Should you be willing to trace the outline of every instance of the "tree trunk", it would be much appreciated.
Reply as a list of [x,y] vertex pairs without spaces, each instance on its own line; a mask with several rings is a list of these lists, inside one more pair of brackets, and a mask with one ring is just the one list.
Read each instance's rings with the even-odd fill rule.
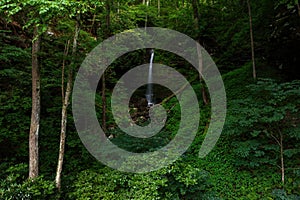
[[[57,189],[60,190],[61,188],[61,175],[65,150],[66,127],[67,125],[67,109],[70,102],[69,101],[71,93],[72,88],[73,76],[73,67],[75,63],[74,60],[76,52],[77,46],[77,42],[80,29],[79,24],[79,22],[80,18],[78,14],[76,21],[75,33],[74,34],[72,52],[72,61],[69,67],[68,72],[68,78],[67,85],[65,93],[65,95],[63,95],[62,116],[61,123],[60,144],[59,151],[59,155],[57,168],[55,181]],[[64,84],[63,81],[62,84]]]
[[[161,3],[160,0],[157,1],[158,12],[158,16],[160,16]],[[176,2],[178,2],[177,0]]]
[[41,39],[38,32],[38,28],[36,25],[34,28],[32,47],[32,106],[31,121],[29,137],[29,179],[37,178],[39,170],[38,165],[39,155],[38,138],[39,134],[40,118],[40,107],[41,109],[40,100],[40,74],[38,58],[38,54],[40,50],[40,45]]
[[[105,93],[106,93],[105,76],[105,72],[103,72],[102,79],[102,92],[101,90],[102,96],[102,128],[105,133],[107,129],[106,128],[106,98]],[[111,3],[110,0],[107,0],[106,3],[107,12],[106,19],[106,26],[108,31],[107,32],[107,37],[109,37],[111,33],[110,31],[111,23],[110,12],[111,14],[110,3]]]
[[285,169],[284,162],[284,158],[283,149],[284,151],[283,144],[283,133],[282,135],[281,131],[279,131],[280,133],[280,149],[281,165],[281,178],[283,185],[285,181]]
[[250,0],[247,0],[248,11],[249,15],[250,33],[251,47],[252,65],[253,71],[253,77],[255,81],[256,79],[256,71],[255,60],[254,45],[253,33],[252,22],[252,14],[251,9]]
[[299,0],[297,4],[298,12],[299,18],[300,16],[300,7]]
[[[146,11],[145,22],[145,26],[144,24],[145,30],[146,31],[147,30],[148,18],[148,9]],[[149,0],[146,0],[146,3],[147,9],[149,5]]]
[[93,32],[93,28],[95,23],[96,17],[97,6],[95,6],[95,14],[94,12],[91,26],[89,33],[91,34]]
[[117,2],[117,14],[120,14],[120,2]]
[[106,130],[106,98],[105,93],[106,89],[105,80],[105,73],[103,73],[102,78],[102,127],[104,132],[106,132],[107,128]]
[[199,8],[199,4],[198,0],[192,0],[193,14],[194,19],[195,21],[195,25],[198,32],[199,34],[199,23],[200,17]]
[[111,2],[110,0],[106,0],[106,30],[107,28],[106,35],[108,37],[110,37],[110,29],[111,19],[110,15],[111,11]]
[[[202,56],[201,47],[200,49],[197,45],[197,51],[199,62],[199,80],[201,85],[201,89],[202,97],[204,104],[207,105],[208,104],[208,100],[205,89],[202,79],[203,64],[203,60]],[[197,0],[192,0],[193,13],[194,21],[195,21],[195,25],[197,32],[197,40],[199,44],[200,42],[200,33],[199,22],[200,18],[199,5],[199,1]]]
[[158,104],[162,105],[169,101],[171,99],[176,95],[180,94],[189,84],[191,82],[192,82],[198,78],[197,76],[195,77],[189,82],[188,82],[185,84],[180,88],[176,91],[174,92],[169,96],[164,99],[159,103]]
[[197,47],[197,51],[199,62],[199,79],[201,87],[202,98],[205,106],[206,105],[208,104],[208,99],[206,94],[205,87],[203,83],[202,75],[203,69],[203,59],[201,49],[198,45]]
[[272,133],[271,136],[276,142],[279,145],[280,149],[280,167],[279,167],[281,170],[281,180],[284,185],[285,179],[285,174],[284,157],[284,150],[283,139],[283,135],[280,129],[278,129],[279,138],[275,137]]

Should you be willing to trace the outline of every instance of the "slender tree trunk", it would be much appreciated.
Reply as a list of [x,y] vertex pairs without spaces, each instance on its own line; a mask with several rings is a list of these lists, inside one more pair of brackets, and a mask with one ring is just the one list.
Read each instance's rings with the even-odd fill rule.
[[[157,0],[158,14],[159,17],[160,15],[161,4],[160,0]],[[177,1],[176,0],[176,2],[177,2]]]
[[107,128],[106,130],[106,97],[105,93],[106,89],[105,80],[105,73],[103,73],[102,78],[102,127],[104,132],[106,132]]
[[199,5],[199,0],[192,0],[193,14],[193,16],[194,18],[197,31],[199,32],[199,22],[200,18]]
[[[205,89],[202,78],[203,66],[203,61],[201,48],[197,46],[197,51],[199,62],[199,80],[201,85],[201,89],[202,97],[204,104],[206,105],[208,104],[208,100]],[[193,14],[194,19],[195,21],[195,25],[197,32],[198,43],[200,43],[200,32],[199,23],[200,17],[199,6],[199,1],[197,0],[192,0]]]
[[285,181],[285,169],[284,162],[284,158],[283,149],[284,151],[283,142],[283,133],[282,135],[281,131],[279,131],[280,133],[280,149],[281,165],[281,178],[283,185]]
[[252,19],[252,14],[251,9],[250,0],[247,0],[248,11],[249,15],[250,33],[251,47],[252,63],[253,73],[253,77],[256,81],[256,72],[255,59],[254,44],[253,34]]
[[297,4],[298,12],[299,18],[300,16],[300,7],[299,0]]
[[[145,26],[144,24],[145,30],[147,30],[148,18],[148,13],[146,13],[145,22]],[[149,4],[149,0],[146,0],[146,5],[148,8]],[[148,9],[145,11],[148,12]]]
[[95,6],[95,14],[94,12],[93,17],[91,27],[89,32],[92,33],[93,29],[95,23],[96,17],[97,6]]
[[283,135],[281,131],[279,130],[281,129],[276,129],[278,130],[279,138],[275,137],[272,133],[271,136],[276,142],[279,145],[280,149],[280,162],[281,176],[281,180],[284,185],[285,179],[285,174],[284,157],[284,150],[283,139]]
[[178,8],[180,5],[179,6],[180,2],[177,0],[175,2],[175,6],[177,10]]
[[70,102],[69,101],[71,93],[72,88],[73,76],[73,68],[74,64],[75,64],[73,60],[75,57],[77,46],[77,42],[80,30],[79,23],[80,18],[78,14],[76,21],[75,33],[74,34],[72,52],[72,61],[69,67],[68,72],[68,78],[67,85],[63,101],[62,110],[61,129],[60,140],[59,155],[57,168],[55,181],[56,185],[56,186],[60,191],[61,187],[61,175],[65,150],[66,129],[67,123],[67,109]]
[[203,98],[204,105],[207,105],[208,104],[208,100],[205,89],[203,82],[202,76],[203,68],[203,60],[201,48],[198,45],[197,47],[197,51],[199,62],[199,78],[201,86],[202,100]]
[[107,11],[106,16],[106,29],[107,27],[106,36],[109,37],[110,35],[110,31],[111,17],[110,18],[111,10],[111,0],[106,0],[106,13]]
[[117,14],[120,14],[120,2],[117,2]]
[[40,74],[38,58],[38,54],[40,50],[40,45],[41,39],[38,32],[38,28],[36,25],[34,28],[32,47],[32,106],[31,121],[29,137],[29,179],[32,179],[38,176],[39,168],[38,164],[39,156],[38,137],[39,135],[40,117],[40,110],[41,106],[40,99]]
[[62,105],[63,105],[65,97],[64,80],[65,82],[65,60],[66,62],[65,57],[69,54],[69,50],[70,40],[68,40],[65,47],[64,53],[64,57],[62,65],[61,81],[61,91],[62,101]]
[[162,105],[169,101],[171,99],[176,95],[181,94],[182,91],[188,86],[190,82],[192,82],[198,78],[197,76],[191,80],[192,81],[188,82],[185,84],[180,88],[169,96],[164,99],[159,103],[158,104]]
[[[65,130],[66,124],[66,109],[65,102],[69,95],[64,88],[65,80],[64,76],[65,70],[65,58],[63,59],[62,70],[62,81],[61,85],[62,91],[62,113],[61,128],[60,139],[59,156],[57,168],[55,183],[56,181],[56,186],[60,191],[61,187],[61,176],[63,161],[64,153],[64,149],[66,133],[65,134],[66,128]],[[65,47],[64,56],[65,57],[68,55],[70,40],[68,40]],[[67,91],[68,89],[68,84],[67,86]],[[66,96],[65,93],[65,91],[66,92]]]
[[[104,132],[106,132],[106,94],[105,96],[106,92],[105,77],[105,71],[102,76],[102,127]],[[106,19],[106,27],[108,31],[107,32],[107,37],[109,37],[111,33],[110,34],[111,20],[110,15],[111,11],[110,0],[107,0],[106,3],[107,12]]]

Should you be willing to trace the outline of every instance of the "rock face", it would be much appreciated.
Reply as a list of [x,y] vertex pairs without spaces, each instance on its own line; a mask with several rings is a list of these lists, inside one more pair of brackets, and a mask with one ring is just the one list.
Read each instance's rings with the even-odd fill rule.
[[[146,87],[141,87],[133,94],[130,100],[130,110],[129,110],[131,117],[136,124],[139,125],[144,126],[142,125],[147,125],[149,121],[149,110],[150,106],[148,104],[145,93],[146,91]],[[161,103],[164,98],[166,98],[172,94],[172,92],[168,89],[162,86],[154,84],[153,87],[153,95],[152,102],[153,100],[153,105]]]
[[149,118],[149,110],[148,103],[146,99],[147,98],[140,98],[138,99],[133,99],[132,104],[132,108],[130,109],[130,113],[131,117],[136,124],[141,125],[145,123]]

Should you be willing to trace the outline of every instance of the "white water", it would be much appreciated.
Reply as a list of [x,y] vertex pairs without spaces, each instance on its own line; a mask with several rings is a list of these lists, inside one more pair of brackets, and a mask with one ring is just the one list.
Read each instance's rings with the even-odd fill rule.
[[153,98],[153,93],[152,74],[153,62],[154,54],[154,50],[152,49],[151,51],[151,55],[149,67],[148,80],[148,82],[146,94],[146,98],[148,103],[148,107],[150,107],[154,105]]

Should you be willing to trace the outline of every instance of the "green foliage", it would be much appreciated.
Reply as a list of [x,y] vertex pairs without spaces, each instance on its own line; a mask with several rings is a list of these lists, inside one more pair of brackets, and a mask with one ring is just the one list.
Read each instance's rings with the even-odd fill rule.
[[72,192],[69,193],[68,198],[73,199],[214,199],[214,194],[210,192],[207,192],[209,186],[207,181],[208,175],[205,171],[196,168],[188,163],[180,161],[177,161],[175,164],[157,171],[144,174],[129,174],[110,169],[106,167],[101,169],[87,170],[80,172],[77,176],[72,188]]
[[[278,133],[283,132],[286,142],[290,141],[292,138],[299,140],[299,135],[295,135],[291,129],[297,128],[296,122],[299,118],[299,98],[300,94],[298,89],[299,87],[299,81],[295,81],[290,83],[283,83],[279,84],[271,80],[262,80],[248,87],[253,92],[246,99],[233,101],[231,103],[229,111],[229,116],[227,122],[226,134],[229,134],[233,139],[238,138],[238,142],[232,144],[237,148],[236,152],[239,157],[248,158],[251,162],[255,162],[255,158],[262,157],[266,158],[266,152],[276,152],[278,148],[276,143],[278,139]],[[291,156],[292,153],[298,152],[290,150],[286,152]],[[257,165],[259,163],[253,163],[253,165]],[[292,147],[293,143],[288,146]]]
[[276,8],[280,6],[285,6],[289,9],[294,8],[294,6],[296,6],[298,2],[297,0],[280,0],[276,2],[275,7]]
[[300,111],[299,103],[300,91],[299,92],[300,82],[296,81],[284,83],[277,83],[272,80],[267,79],[260,80],[255,84],[248,86],[251,92],[246,99],[233,101],[231,102],[225,130],[225,134],[229,136],[232,141],[233,152],[236,157],[236,162],[237,166],[252,167],[271,165],[275,166],[279,163],[280,141],[283,137],[283,152],[287,161],[286,168],[290,167],[292,168],[297,166],[299,155],[299,145],[300,135],[298,134],[299,126],[298,122]]
[[281,177],[272,168],[268,168],[268,170],[260,170],[254,171],[238,169],[232,164],[235,159],[234,155],[230,152],[231,148],[230,142],[227,142],[223,136],[219,141],[218,145],[213,150],[208,156],[200,160],[194,161],[195,164],[200,167],[207,171],[212,175],[210,179],[213,186],[213,190],[218,194],[220,198],[225,199],[271,199],[272,197],[272,191],[274,187],[279,187],[278,180]]
[[[249,22],[246,1],[200,1],[200,11],[199,28],[195,27],[191,1],[161,1],[160,13],[158,13],[158,0],[150,1],[149,6],[143,5],[141,1],[110,1],[110,27],[107,27],[107,11],[104,1],[77,1],[69,0],[55,1],[33,0],[2,0],[0,4],[0,88],[0,162],[0,199],[45,199],[56,198],[54,186],[48,179],[53,180],[56,167],[59,143],[61,104],[61,66],[64,58],[66,66],[74,61],[76,70],[88,52],[97,44],[107,38],[108,33],[115,34],[131,28],[144,27],[147,19],[147,26],[156,26],[174,29],[190,36],[199,41],[214,57],[222,72],[230,72],[223,76],[229,101],[229,112],[226,128],[216,148],[205,158],[201,160],[196,157],[210,121],[210,107],[200,105],[201,116],[198,133],[189,150],[182,156],[182,160],[158,171],[145,174],[125,174],[102,166],[90,155],[82,144],[76,132],[71,115],[68,116],[66,151],[63,173],[62,199],[214,199],[216,195],[226,199],[296,199],[300,189],[299,157],[300,153],[299,139],[299,82],[277,83],[266,79],[248,87],[253,82],[252,77],[250,58]],[[299,76],[299,17],[295,0],[264,1],[251,1],[255,49],[259,77],[274,77],[274,71],[265,67],[265,63],[282,70],[276,77],[292,79]],[[107,88],[106,93],[108,106],[107,119],[108,134],[115,136],[111,141],[120,147],[133,152],[144,152],[156,150],[167,144],[178,131],[180,118],[180,107],[175,97],[163,105],[169,111],[166,125],[162,131],[153,138],[140,140],[126,135],[117,128],[109,104],[111,97],[110,92],[119,78],[130,69],[148,61],[146,50],[139,50],[125,55],[115,61],[106,71]],[[42,104],[40,134],[40,177],[33,182],[26,180],[28,165],[13,165],[28,160],[28,136],[30,120],[31,97],[31,81],[30,76],[32,27],[35,23],[38,27],[42,38],[41,51],[39,55],[41,67]],[[179,56],[156,49],[155,61],[175,68],[189,80],[193,80],[199,74]],[[73,38],[75,19],[79,12],[81,16],[81,29],[76,58],[70,56],[71,43],[68,56],[63,55],[67,41]],[[277,167],[279,159],[279,147],[277,142],[281,132],[284,136],[284,154],[287,178],[284,188],[279,182],[280,177]],[[101,97],[98,92],[95,102],[99,121],[102,113]],[[201,85],[192,83],[199,99],[201,99]],[[143,125],[148,123],[147,118],[136,122]],[[172,43],[174,39],[166,36],[165,43]],[[139,101],[133,98],[133,104]],[[130,107],[132,114],[135,108]]]
[[226,94],[227,99],[230,101],[233,99],[241,99],[246,98],[249,92],[249,88],[246,86],[252,83],[253,83],[251,64],[249,62],[248,64],[240,68],[227,73],[223,76],[223,80],[225,84]]
[[300,196],[294,195],[287,195],[287,194],[284,190],[280,189],[276,189],[272,191],[273,196],[275,200],[298,200],[300,197]]
[[[28,139],[27,133],[29,129],[30,117],[28,116],[31,106],[30,91],[22,89],[31,87],[30,80],[24,77],[30,77],[30,70],[28,67],[30,59],[30,52],[26,49],[22,49],[13,45],[7,44],[2,46],[0,53],[0,85],[1,89],[0,100],[0,152],[1,156],[0,160],[5,160],[6,158],[11,156],[22,157],[27,155],[27,144],[19,142]],[[3,32],[3,35],[0,35],[0,42],[9,36],[9,32]],[[10,67],[12,64],[14,67]]]
[[1,173],[0,186],[0,198],[6,200],[14,199],[16,200],[31,199],[35,200],[42,199],[55,199],[56,190],[54,182],[46,180],[41,176],[36,179],[32,180],[26,180],[27,175],[27,171],[28,165],[24,164],[19,164],[9,168],[5,171]]

